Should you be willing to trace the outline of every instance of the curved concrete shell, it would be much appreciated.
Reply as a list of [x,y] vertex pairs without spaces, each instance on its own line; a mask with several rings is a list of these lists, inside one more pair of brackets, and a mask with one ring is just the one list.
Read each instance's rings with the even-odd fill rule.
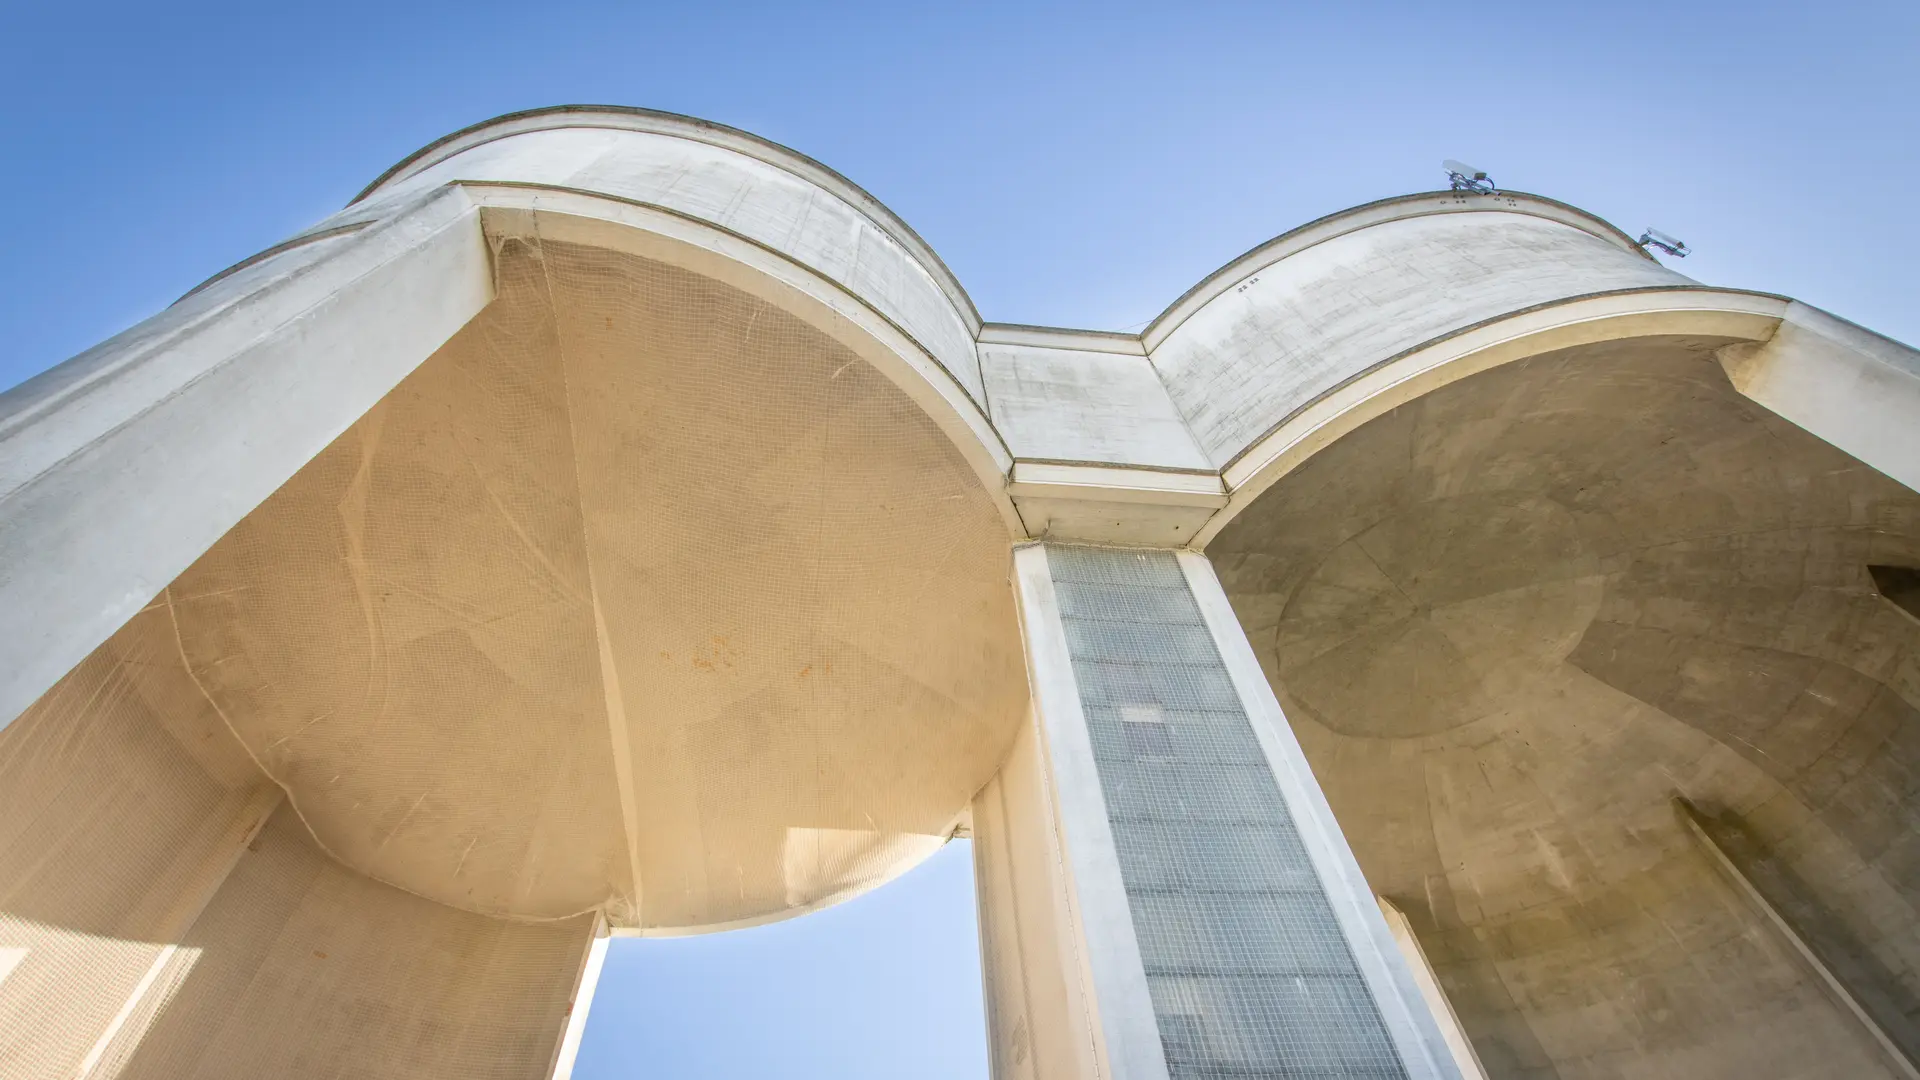
[[0,1077],[300,1075],[565,1075],[609,932],[687,934],[798,914],[883,883],[959,832],[974,835],[996,1076],[1920,1076],[1914,753],[1920,621],[1876,585],[1920,563],[1920,354],[1785,298],[1695,284],[1592,215],[1536,195],[1439,192],[1359,206],[1262,244],[1197,286],[1139,335],[984,323],[954,277],[910,227],[830,168],[735,130],[645,110],[576,107],[512,115],[451,135],[392,169],[338,215],[208,282],[156,317],[0,397],[0,1031]]
[[1878,1075],[1882,1066],[1778,945],[1764,940],[1675,815],[1676,796],[1736,823],[1804,889],[1822,916],[1809,930],[1846,941],[1864,993],[1912,1001],[1915,900],[1905,854],[1915,830],[1908,744],[1920,729],[1920,623],[1876,594],[1867,566],[1912,563],[1920,547],[1920,497],[1739,396],[1699,341],[1646,339],[1559,351],[1470,377],[1370,422],[1270,488],[1209,550],[1373,887],[1403,908],[1427,938],[1468,1030],[1494,1075],[1637,1071],[1652,1064],[1696,1075]]

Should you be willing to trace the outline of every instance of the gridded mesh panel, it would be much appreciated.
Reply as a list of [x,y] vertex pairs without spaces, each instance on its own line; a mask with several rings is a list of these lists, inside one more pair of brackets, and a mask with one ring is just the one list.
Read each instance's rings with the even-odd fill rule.
[[1049,545],[1048,557],[1165,1053],[1174,1078],[1394,1078],[1406,1075],[1174,555]]

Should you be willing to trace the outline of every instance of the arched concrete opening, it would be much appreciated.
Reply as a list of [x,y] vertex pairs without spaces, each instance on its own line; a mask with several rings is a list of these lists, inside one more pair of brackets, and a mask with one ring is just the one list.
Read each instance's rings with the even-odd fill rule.
[[1227,505],[1196,534],[1195,546],[1205,546],[1269,488],[1339,438],[1395,408],[1456,381],[1502,365],[1575,347],[1648,338],[1674,338],[1708,351],[1745,349],[1776,336],[1790,303],[1777,297],[1729,290],[1687,287],[1628,290],[1554,301],[1465,326],[1382,357],[1355,357],[1344,364],[1319,392],[1304,396],[1258,438],[1248,442],[1222,465],[1222,477],[1230,493]]
[[1304,456],[1219,531],[1207,549],[1372,888],[1406,912],[1491,1075],[1901,1075],[1698,850],[1672,800],[1683,795],[1741,837],[1794,893],[1787,898],[1885,1030],[1911,1039],[1918,885],[1910,869],[1920,728],[1920,625],[1876,592],[1868,565],[1920,562],[1920,496],[1738,394],[1714,354],[1729,338],[1693,335],[1589,342],[1508,362],[1402,399]]
[[328,1054],[380,1074],[419,1054],[460,1075],[537,1075],[548,1069],[597,933],[693,933],[803,913],[881,884],[929,855],[966,821],[972,796],[998,769],[1026,707],[1026,681],[1007,575],[1010,512],[993,455],[895,338],[876,337],[852,303],[756,248],[743,260],[683,238],[502,199],[464,218],[484,242],[492,298],[0,733],[6,881],[0,933],[27,958],[6,986],[8,1049],[32,1069],[133,1077],[238,1069],[282,1075],[291,1055]]

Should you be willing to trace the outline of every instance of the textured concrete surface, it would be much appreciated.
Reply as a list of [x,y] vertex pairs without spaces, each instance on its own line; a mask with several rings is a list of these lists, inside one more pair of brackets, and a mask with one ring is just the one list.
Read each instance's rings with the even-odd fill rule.
[[1866,565],[1920,558],[1920,497],[1737,395],[1704,343],[1673,340],[1599,346],[1545,356],[1471,377],[1368,423],[1274,486],[1209,549],[1373,887],[1406,911],[1492,1076],[1873,1076],[1884,1072],[1859,1030],[1834,1008],[1689,845],[1668,802],[1676,792],[1736,819],[1806,887],[1827,934],[1857,943],[1909,1011],[1920,996],[1916,856],[1920,848],[1920,624],[1873,591]]
[[1145,355],[1013,344],[982,344],[981,354],[992,418],[1016,459],[1061,462],[1145,465],[1158,468],[1208,472],[1212,470]]
[[[666,118],[656,131],[621,126],[626,118],[611,113],[597,118],[598,126],[565,126],[531,130],[472,145],[387,182],[367,198],[314,228],[388,212],[393,205],[450,181],[497,181],[589,191],[662,208],[716,225],[795,259],[871,302],[942,363],[979,403],[984,397],[974,342],[979,317],[931,251],[914,250],[912,233],[862,191],[794,152],[685,118]],[[581,123],[579,117],[553,117],[552,123]]]
[[878,884],[937,848],[999,762],[1027,698],[1005,573],[1007,534],[979,482],[942,436],[887,378],[809,326],[730,287],[657,262],[565,244],[512,240],[495,253],[498,299],[165,589],[159,602],[176,622],[177,663],[332,856],[376,879],[472,913],[549,920],[605,908],[618,927],[675,930],[780,916]]
[[1150,353],[1177,405],[1215,465],[1222,466],[1297,409],[1344,381],[1434,337],[1538,304],[1602,291],[1691,285],[1690,279],[1573,226],[1523,213],[1487,211],[1395,219],[1329,240],[1256,271],[1183,322]]
[[239,1078],[302,1076],[535,1078],[543,1076],[557,1045],[590,920],[516,923],[465,913],[368,879],[329,857],[246,754],[180,663],[173,623],[164,605],[146,609],[0,735],[0,953],[17,959],[0,979],[0,1079]]

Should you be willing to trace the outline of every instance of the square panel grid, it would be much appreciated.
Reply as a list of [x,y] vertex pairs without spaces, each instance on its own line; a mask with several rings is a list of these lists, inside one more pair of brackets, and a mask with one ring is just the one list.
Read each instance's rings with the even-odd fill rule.
[[1178,563],[1173,553],[1049,545],[1048,560],[1169,1071],[1176,1080],[1263,1078],[1405,1078],[1402,1065]]

